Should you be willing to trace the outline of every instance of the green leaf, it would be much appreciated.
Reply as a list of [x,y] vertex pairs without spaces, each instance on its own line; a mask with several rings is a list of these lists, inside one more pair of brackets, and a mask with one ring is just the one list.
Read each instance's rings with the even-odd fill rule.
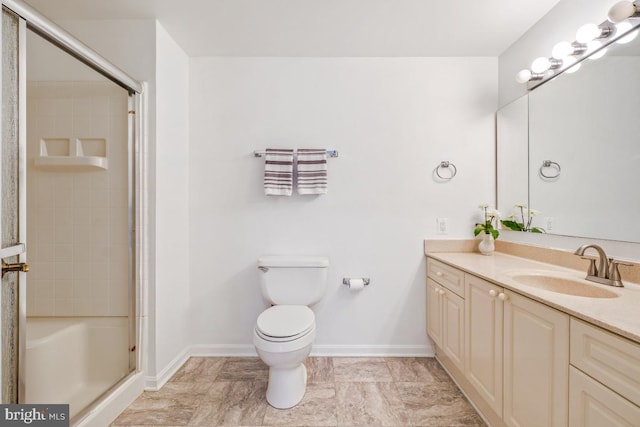
[[530,231],[533,233],[546,233],[545,230],[537,227],[532,227]]
[[499,231],[495,229],[492,229],[491,232],[492,237],[493,235],[494,240],[496,240],[497,239],[499,235]]
[[474,229],[474,236],[478,236],[482,230],[482,228],[480,227],[478,227]]
[[512,230],[517,231],[523,231],[523,227],[521,224],[511,220],[501,220],[501,223],[506,227]]

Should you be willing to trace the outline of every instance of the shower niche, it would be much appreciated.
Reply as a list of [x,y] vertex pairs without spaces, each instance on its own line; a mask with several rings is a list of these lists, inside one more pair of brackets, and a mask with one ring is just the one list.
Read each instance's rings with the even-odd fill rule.
[[103,138],[42,138],[40,141],[40,147],[39,154],[34,163],[37,166],[43,169],[54,170],[63,170],[67,168],[75,170],[108,170],[107,140]]

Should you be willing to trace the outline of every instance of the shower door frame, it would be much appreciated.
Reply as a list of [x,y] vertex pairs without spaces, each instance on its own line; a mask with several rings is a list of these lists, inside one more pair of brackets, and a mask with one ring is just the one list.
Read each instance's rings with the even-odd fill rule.
[[[129,249],[129,370],[129,374],[114,387],[140,371],[142,367],[142,318],[143,306],[141,284],[146,283],[147,274],[146,267],[147,217],[146,202],[147,198],[146,159],[146,84],[134,79],[93,50],[39,13],[29,5],[20,0],[1,0],[2,6],[17,15],[20,21],[19,42],[20,77],[19,84],[20,123],[19,144],[22,157],[26,159],[26,35],[27,29],[31,30],[126,90],[128,94],[128,161]],[[21,285],[18,304],[19,313],[18,326],[19,343],[18,348],[18,402],[23,403],[25,399],[25,384],[26,302],[26,286]],[[26,206],[26,184],[20,190]],[[20,227],[24,227],[22,236],[26,236],[26,221],[21,221]],[[78,414],[80,418],[95,402]],[[25,262],[24,253],[19,261]],[[25,273],[19,273],[24,280]],[[4,375],[0,371],[0,379]]]

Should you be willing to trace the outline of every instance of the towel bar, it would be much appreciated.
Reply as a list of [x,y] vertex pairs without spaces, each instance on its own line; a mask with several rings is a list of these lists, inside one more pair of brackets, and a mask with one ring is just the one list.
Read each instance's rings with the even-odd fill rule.
[[[339,154],[337,150],[326,150],[327,155],[330,157],[335,158],[339,157]],[[255,150],[253,153],[254,157],[261,157],[265,154],[266,150]],[[297,154],[295,151],[293,155]]]

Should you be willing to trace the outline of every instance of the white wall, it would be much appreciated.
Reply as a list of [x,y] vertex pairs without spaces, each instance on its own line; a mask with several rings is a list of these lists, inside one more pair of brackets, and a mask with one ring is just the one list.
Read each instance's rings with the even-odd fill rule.
[[[494,200],[494,115],[497,104],[496,58],[192,58],[190,78],[189,221],[192,317],[195,325],[194,340],[205,353],[253,352],[251,339],[256,317],[265,307],[258,289],[256,261],[261,254],[317,254],[329,256],[331,263],[327,295],[317,308],[316,353],[431,353],[425,330],[425,266],[422,242],[425,237],[470,238],[480,203]],[[252,151],[268,147],[322,147],[340,150],[340,157],[329,161],[329,194],[320,196],[266,197],[262,189],[263,160],[252,157]],[[458,175],[449,183],[435,183],[431,174],[441,160],[450,160],[458,167]],[[340,284],[343,277],[371,277],[371,286],[354,294]],[[449,217],[451,229],[449,236],[435,236],[436,218]]]
[[188,209],[188,169],[189,137],[188,121],[189,109],[189,61],[187,56],[160,24],[156,22],[156,124],[156,230],[155,318],[156,338],[156,363],[158,372],[167,367],[173,359],[180,356],[189,346],[190,326],[189,299],[190,295],[189,252],[188,230],[189,226]]

